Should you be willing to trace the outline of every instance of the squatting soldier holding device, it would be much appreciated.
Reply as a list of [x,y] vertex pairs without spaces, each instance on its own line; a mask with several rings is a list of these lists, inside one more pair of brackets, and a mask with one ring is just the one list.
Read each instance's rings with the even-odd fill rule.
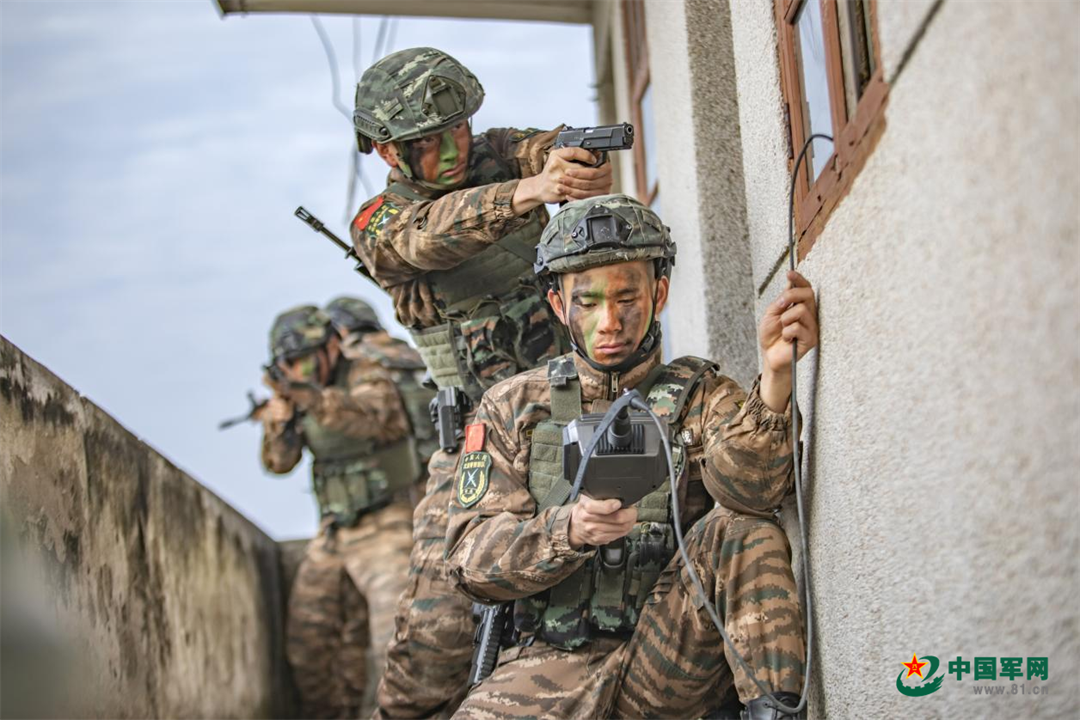
[[[803,354],[818,343],[813,290],[799,273],[788,274],[790,286],[768,309],[758,328],[765,368],[749,394],[702,358],[686,357],[662,364],[658,316],[666,302],[676,247],[656,213],[625,195],[610,195],[568,204],[549,222],[538,249],[537,271],[551,282],[546,298],[568,330],[575,351],[488,389],[466,434],[449,514],[447,548],[452,577],[467,594],[482,602],[512,604],[512,616],[494,672],[473,689],[458,710],[459,717],[699,717],[721,705],[734,686],[749,718],[775,718],[777,710],[730,653],[701,603],[717,604],[726,628],[759,681],[782,701],[791,703],[801,689],[805,644],[788,542],[773,513],[792,486],[790,391],[791,340]],[[617,497],[601,500],[582,493],[574,503],[562,455],[574,442],[568,425],[583,433],[582,414],[603,412],[627,389],[637,389],[653,412],[668,422],[679,482],[673,489],[664,474],[639,502],[625,508]],[[705,586],[706,598],[695,591],[676,552],[670,494],[677,492],[688,551]],[[631,431],[627,421],[615,433]]]
[[[358,82],[354,120],[360,152],[376,152],[391,168],[387,189],[362,205],[350,229],[354,247],[369,275],[392,297],[398,319],[410,332],[440,390],[444,405],[436,408],[436,417],[467,422],[484,389],[519,372],[544,364],[565,349],[532,270],[535,248],[547,219],[544,204],[595,196],[611,191],[611,165],[593,167],[598,157],[581,147],[551,148],[559,131],[496,129],[474,135],[469,121],[483,101],[483,89],[473,74],[453,58],[434,48],[416,48],[393,53],[369,68]],[[471,603],[448,583],[444,560],[445,522],[462,428],[448,422],[443,425],[442,449],[430,462],[427,492],[415,511],[409,586],[402,600],[378,698],[381,717],[425,717],[452,712],[466,687],[474,628]]]

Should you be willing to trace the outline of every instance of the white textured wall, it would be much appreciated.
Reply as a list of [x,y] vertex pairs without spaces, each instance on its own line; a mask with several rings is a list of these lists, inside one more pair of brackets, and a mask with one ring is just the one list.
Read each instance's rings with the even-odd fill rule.
[[[1075,717],[1080,703],[1078,504],[1080,497],[1080,274],[1078,270],[1080,135],[1080,33],[1075,6],[1067,3],[959,3],[944,2],[919,37],[934,4],[878,2],[882,55],[892,84],[883,138],[801,268],[819,289],[823,344],[800,374],[811,456],[811,538],[818,637],[814,717],[934,717],[967,718]],[[762,284],[783,254],[787,182],[772,13],[768,3],[736,3],[732,16],[755,284]],[[974,696],[971,675],[925,698],[905,698],[893,687],[897,672],[913,652],[941,657],[1050,656],[1049,695]],[[758,299],[758,312],[778,291],[776,280]]]
[[753,314],[751,259],[746,226],[742,161],[730,23],[726,6],[703,0],[650,0],[645,4],[653,103],[658,134],[655,149],[659,179],[659,212],[679,246],[664,330],[674,356],[689,354],[703,355],[716,360],[724,373],[747,385],[757,373],[756,338]]

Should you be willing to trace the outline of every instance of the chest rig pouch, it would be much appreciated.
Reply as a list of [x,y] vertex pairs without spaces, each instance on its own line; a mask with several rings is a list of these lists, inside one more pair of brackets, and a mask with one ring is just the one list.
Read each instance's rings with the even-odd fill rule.
[[[638,522],[626,538],[623,559],[616,567],[604,563],[599,552],[566,579],[546,592],[515,602],[515,625],[522,634],[535,634],[556,647],[574,649],[587,643],[594,633],[628,635],[633,631],[648,594],[675,552],[674,532],[670,516],[670,482],[666,482],[638,503]],[[533,428],[530,459],[529,490],[537,504],[537,513],[567,503],[572,484],[563,474],[562,427],[582,414],[580,386],[571,355],[550,361],[547,372],[551,390],[551,418]],[[668,423],[677,478],[685,471],[685,449],[680,432],[686,404],[704,373],[716,365],[704,359],[688,356],[655,368],[638,387],[652,411]]]
[[[460,387],[476,404],[485,389],[524,370],[530,369],[564,351],[565,346],[549,315],[544,295],[536,281],[533,268],[536,247],[548,218],[546,211],[541,206],[525,216],[526,222],[481,252],[450,269],[427,272],[424,277],[439,305],[441,325],[410,332],[438,388]],[[470,172],[470,179],[486,184],[514,179],[515,175],[505,161],[484,142],[475,144],[470,165],[484,167],[483,173]],[[431,200],[403,183],[394,183],[387,190],[417,202]]]
[[[322,426],[309,415],[305,415],[299,423],[306,444],[314,457],[312,468],[313,489],[321,516],[332,515],[338,525],[351,525],[366,511],[380,507],[390,502],[398,491],[408,489],[419,476],[421,469],[414,438],[409,436],[388,445],[380,445],[371,440],[359,439]],[[348,390],[349,361],[343,361],[335,374],[333,386]]]

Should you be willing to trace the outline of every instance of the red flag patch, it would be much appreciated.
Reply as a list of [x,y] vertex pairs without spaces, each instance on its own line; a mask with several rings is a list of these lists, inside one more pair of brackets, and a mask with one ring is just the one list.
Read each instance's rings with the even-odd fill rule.
[[384,202],[384,196],[379,196],[374,202],[357,215],[354,224],[358,230],[363,231],[365,230],[373,215]]
[[473,452],[477,452],[482,450],[485,442],[486,426],[480,423],[467,425],[465,433],[465,446],[464,450],[466,453]]

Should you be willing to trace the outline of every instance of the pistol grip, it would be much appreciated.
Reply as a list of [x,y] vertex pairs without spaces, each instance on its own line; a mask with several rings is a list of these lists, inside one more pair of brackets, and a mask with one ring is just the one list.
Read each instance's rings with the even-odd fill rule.
[[597,162],[591,164],[575,160],[570,161],[572,162],[586,167],[597,168],[603,165],[608,159],[608,151],[599,151]]

